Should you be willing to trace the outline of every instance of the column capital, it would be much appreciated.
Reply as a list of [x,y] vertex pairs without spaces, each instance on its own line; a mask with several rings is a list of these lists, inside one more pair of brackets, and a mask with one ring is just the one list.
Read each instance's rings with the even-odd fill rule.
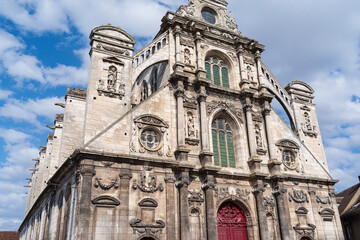
[[120,172],[119,177],[122,179],[130,179],[128,180],[132,179],[132,174],[130,169],[122,169]]
[[183,85],[182,82],[181,82],[180,86],[178,83],[176,86],[174,92],[175,97],[184,97],[184,94],[185,90]]
[[201,186],[204,191],[205,189],[205,191],[209,189],[212,190],[216,190],[218,189],[215,183],[215,177],[211,175],[210,176],[209,174],[203,182],[202,186]]
[[285,187],[281,186],[276,186],[273,192],[271,193],[274,195],[281,195],[287,193],[287,189]]
[[255,59],[257,60],[261,60],[261,54],[259,50],[257,50],[255,54]]
[[180,34],[182,29],[181,28],[179,25],[176,25],[174,29],[174,33],[175,35]]
[[208,95],[207,94],[205,89],[201,89],[198,91],[198,95],[197,98],[199,102],[205,102],[207,98]]

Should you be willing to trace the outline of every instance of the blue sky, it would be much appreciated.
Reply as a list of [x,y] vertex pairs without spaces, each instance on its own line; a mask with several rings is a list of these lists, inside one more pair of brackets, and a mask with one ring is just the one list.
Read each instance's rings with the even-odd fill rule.
[[[45,145],[47,133],[51,130],[44,126],[52,123],[56,113],[61,113],[62,109],[53,105],[57,102],[63,102],[67,86],[86,88],[87,75],[89,60],[88,53],[89,49],[88,38],[91,29],[97,26],[110,23],[121,27],[137,39],[137,50],[145,45],[159,31],[160,21],[167,10],[175,10],[181,4],[185,4],[186,0],[75,0],[0,0],[0,192],[0,230],[16,230],[22,221],[26,199],[25,178],[30,176],[29,170],[35,163],[30,159],[38,157],[39,145]],[[360,14],[360,1],[356,0],[327,0],[228,0],[229,6],[243,35],[253,38],[267,46],[262,58],[270,70],[284,86],[296,78],[305,81],[315,89],[315,101],[330,170],[334,178],[341,180],[335,189],[339,191],[356,183],[360,170]]]

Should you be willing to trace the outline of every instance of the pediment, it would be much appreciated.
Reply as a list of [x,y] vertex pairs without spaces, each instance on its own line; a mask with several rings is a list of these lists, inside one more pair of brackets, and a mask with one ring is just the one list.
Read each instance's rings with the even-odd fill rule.
[[112,38],[120,39],[124,41],[128,42],[132,44],[135,44],[136,41],[135,40],[132,36],[125,31],[119,27],[117,27],[110,25],[104,25],[106,26],[101,26],[94,29],[93,30],[90,37],[95,34],[101,35]]
[[279,140],[276,144],[276,146],[278,146],[288,148],[298,149],[300,148],[298,144],[292,140],[288,139],[281,139],[283,140]]
[[333,216],[335,214],[334,210],[333,210],[329,208],[324,208],[320,210],[319,213],[320,215],[325,216]]
[[294,89],[302,91],[308,93],[313,94],[314,92],[314,91],[309,85],[302,81],[298,80],[296,80],[292,81],[290,84],[289,83],[286,87],[287,90],[291,88]]
[[300,208],[296,209],[295,213],[296,211],[296,214],[301,214],[305,215],[309,212],[308,211],[307,209],[303,207],[298,207]]
[[125,65],[125,63],[123,61],[116,57],[107,57],[109,58],[104,58],[103,60],[104,62],[108,62],[117,64],[121,65]]
[[169,126],[166,122],[159,117],[151,114],[146,114],[135,118],[134,121],[134,122],[143,124],[147,125],[151,125],[159,127],[163,127],[168,128]]
[[143,199],[137,204],[141,207],[152,207],[154,208],[158,206],[158,203],[156,202],[157,201],[151,198],[146,198],[144,199]]
[[112,196],[104,195],[105,196],[100,196],[92,200],[92,203],[95,205],[112,206],[116,206],[120,205],[120,201],[113,197]]

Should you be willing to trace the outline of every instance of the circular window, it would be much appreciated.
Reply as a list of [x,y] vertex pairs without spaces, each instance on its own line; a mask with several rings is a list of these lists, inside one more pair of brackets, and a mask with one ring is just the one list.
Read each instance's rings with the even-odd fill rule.
[[209,23],[214,24],[215,24],[216,20],[216,14],[214,10],[207,8],[205,8],[201,11],[203,19]]
[[284,151],[283,154],[282,158],[284,165],[288,167],[289,168],[293,169],[295,166],[295,158],[292,152],[290,151]]
[[155,129],[151,128],[149,128],[143,130],[140,137],[140,141],[143,147],[151,151],[155,151],[159,149],[161,146],[161,135],[159,131]]

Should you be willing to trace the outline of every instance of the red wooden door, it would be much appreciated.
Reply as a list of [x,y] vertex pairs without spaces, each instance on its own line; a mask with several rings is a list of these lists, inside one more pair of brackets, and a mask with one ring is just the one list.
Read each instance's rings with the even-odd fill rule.
[[217,226],[218,232],[218,240],[247,240],[246,223],[246,218],[244,212],[238,207],[234,204],[228,202],[221,205],[217,215],[218,227]]

